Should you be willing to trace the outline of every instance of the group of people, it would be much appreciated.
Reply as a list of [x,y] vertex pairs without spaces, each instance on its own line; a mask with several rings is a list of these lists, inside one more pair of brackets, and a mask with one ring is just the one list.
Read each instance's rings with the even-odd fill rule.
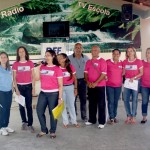
[[[35,81],[40,80],[41,86],[36,109],[41,128],[41,132],[37,134],[37,137],[42,137],[50,132],[50,138],[56,138],[57,121],[53,116],[52,111],[57,105],[61,105],[64,100],[64,109],[62,113],[62,122],[64,128],[68,128],[70,122],[74,127],[79,128],[80,126],[77,122],[77,117],[78,113],[76,102],[79,96],[81,118],[85,123],[85,125],[89,125],[96,124],[98,119],[98,128],[104,128],[107,120],[107,105],[108,103],[109,124],[113,124],[118,122],[117,115],[118,102],[122,91],[123,77],[131,83],[132,83],[136,80],[139,88],[141,85],[142,101],[142,113],[143,117],[140,123],[146,123],[147,119],[147,111],[150,92],[150,82],[149,78],[150,74],[150,47],[146,51],[146,60],[139,60],[136,55],[136,50],[132,47],[127,48],[126,53],[126,59],[123,61],[120,60],[121,51],[115,48],[112,52],[112,58],[107,60],[100,57],[100,46],[92,46],[91,51],[92,58],[90,59],[85,55],[83,53],[83,48],[80,43],[76,43],[74,47],[74,53],[68,57],[65,53],[56,54],[53,50],[47,50],[45,53],[45,61],[43,65],[40,62],[35,75],[33,62],[29,58],[29,54],[25,47],[22,46],[17,49],[17,54],[16,61],[12,66],[12,70],[9,64],[9,59],[7,53],[3,52],[0,53],[0,135],[7,135],[15,130],[8,127],[9,122],[10,110],[12,99],[12,93],[14,89],[17,95],[24,95],[26,108],[19,104],[19,108],[22,121],[22,130],[30,130],[31,132],[35,132],[33,127],[32,100],[32,95],[35,95]],[[136,90],[125,87],[123,89],[123,99],[127,117],[125,121],[126,124],[135,124],[136,122],[137,107],[138,101],[138,87]],[[50,129],[49,132],[46,123],[45,111],[48,106],[50,117]],[[88,98],[89,104],[89,118],[87,115],[86,102]],[[132,108],[130,105],[130,97],[132,94]],[[96,116],[98,111],[98,117]]]

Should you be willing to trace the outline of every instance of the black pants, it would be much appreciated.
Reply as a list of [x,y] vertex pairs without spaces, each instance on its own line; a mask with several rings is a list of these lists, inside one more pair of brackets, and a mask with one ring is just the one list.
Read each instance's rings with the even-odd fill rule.
[[[25,85],[18,85],[18,89],[19,89],[21,95],[25,97],[25,103],[27,111],[27,118],[26,115],[25,107],[23,107],[23,106],[19,104],[20,116],[21,114],[22,122],[24,123],[28,123],[28,126],[32,126],[33,122],[33,118],[32,107],[32,84],[29,84]],[[28,116],[28,121],[27,119]]]
[[89,122],[93,123],[94,125],[97,121],[97,107],[98,109],[98,120],[99,124],[103,124],[104,125],[106,121],[106,110],[105,95],[105,88],[104,86],[102,87],[88,88],[88,92],[89,104]]
[[[86,109],[87,111],[86,106],[86,92],[87,94],[86,90],[87,92],[86,87],[86,83],[84,79],[83,77],[83,79],[79,79],[77,80],[78,84],[78,94],[80,101],[80,105],[81,119],[83,120],[87,119],[87,118]],[[75,103],[75,107],[76,113],[77,115],[77,109],[76,102],[77,98],[76,96]]]

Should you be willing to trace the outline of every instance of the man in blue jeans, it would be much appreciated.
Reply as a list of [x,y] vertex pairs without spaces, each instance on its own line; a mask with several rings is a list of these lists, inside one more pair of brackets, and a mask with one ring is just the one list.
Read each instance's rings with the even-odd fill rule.
[[[87,92],[86,87],[87,89],[86,84],[84,78],[84,71],[85,65],[88,59],[89,61],[89,58],[85,55],[81,52],[83,52],[83,49],[82,44],[78,43],[76,43],[74,47],[74,53],[71,55],[69,57],[70,60],[72,65],[75,67],[76,71],[77,80],[78,84],[78,95],[80,100],[80,104],[81,118],[82,120],[87,121],[86,104],[86,96]],[[76,102],[77,98],[76,96],[75,105],[76,113],[77,115],[77,109]]]

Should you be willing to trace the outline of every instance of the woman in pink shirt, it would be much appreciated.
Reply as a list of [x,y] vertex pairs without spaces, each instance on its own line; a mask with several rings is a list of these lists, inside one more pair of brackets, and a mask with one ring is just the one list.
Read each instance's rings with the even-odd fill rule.
[[146,60],[143,60],[143,65],[144,69],[143,71],[143,75],[141,79],[141,86],[142,88],[141,87],[142,99],[142,114],[143,118],[141,122],[143,124],[147,122],[147,112],[149,99],[150,93],[150,48],[147,48],[146,53]]
[[120,97],[122,84],[122,76],[123,70],[122,61],[119,60],[121,53],[122,52],[118,49],[114,49],[112,52],[112,59],[109,59],[106,61],[107,65],[107,75],[106,90],[108,102],[108,107],[109,117],[110,121],[107,123],[113,124],[118,122],[117,117],[116,119],[117,114],[118,102]]
[[45,111],[47,107],[48,106],[50,117],[50,126],[51,126],[49,131],[50,133],[50,138],[55,138],[56,136],[55,131],[56,133],[57,124],[57,120],[55,120],[53,116],[52,111],[56,106],[61,104],[62,102],[62,97],[63,81],[63,77],[61,69],[59,67],[55,52],[56,51],[51,50],[47,50],[45,53],[45,58],[46,62],[40,66],[39,65],[38,77],[36,78],[40,79],[41,83],[41,91],[39,95],[37,105],[37,109],[36,107],[38,117],[41,127],[41,131],[38,135],[37,133],[37,137],[41,137],[47,134],[48,134],[48,129],[46,125],[46,122]]
[[19,104],[20,116],[21,114],[22,122],[22,130],[26,130],[28,129],[32,132],[34,132],[34,129],[32,125],[33,123],[32,105],[32,93],[34,96],[35,92],[35,88],[34,73],[34,66],[33,62],[29,60],[29,55],[27,49],[24,47],[22,46],[17,49],[17,53],[16,62],[15,61],[12,67],[13,73],[14,84],[16,92],[17,95],[21,95],[25,97],[25,102],[27,113],[28,120],[26,117],[26,114],[25,107]]
[[80,127],[79,126],[77,122],[75,108],[74,104],[75,100],[75,96],[77,96],[77,86],[76,71],[74,67],[70,63],[70,61],[68,57],[65,53],[62,53],[57,56],[60,67],[63,73],[63,99],[65,104],[65,108],[62,114],[64,128],[68,128],[69,122],[67,111],[68,110],[70,117],[72,125],[76,127]]
[[[143,65],[141,60],[137,59],[136,52],[135,48],[131,47],[128,47],[126,51],[126,60],[124,60],[123,65],[123,73],[125,76],[125,83],[128,79],[131,84],[134,80],[138,80],[139,83],[139,80],[143,74]],[[138,96],[138,87],[137,90],[136,90],[129,88],[124,87],[124,91],[123,93],[124,99],[124,103],[127,115],[127,119],[125,121],[126,124],[130,124],[128,123],[134,124],[136,123],[136,119],[135,119],[137,112]],[[130,107],[130,97],[132,94],[132,107]]]

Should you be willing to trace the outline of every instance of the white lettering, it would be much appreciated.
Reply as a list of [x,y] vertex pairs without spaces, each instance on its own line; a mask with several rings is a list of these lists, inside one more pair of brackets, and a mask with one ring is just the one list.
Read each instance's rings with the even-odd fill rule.
[[11,10],[2,11],[1,14],[1,18],[2,18],[14,15],[20,13],[24,11],[24,8],[22,7],[18,7],[20,8],[16,7]]
[[7,17],[6,11],[2,11],[1,14],[2,18]]

